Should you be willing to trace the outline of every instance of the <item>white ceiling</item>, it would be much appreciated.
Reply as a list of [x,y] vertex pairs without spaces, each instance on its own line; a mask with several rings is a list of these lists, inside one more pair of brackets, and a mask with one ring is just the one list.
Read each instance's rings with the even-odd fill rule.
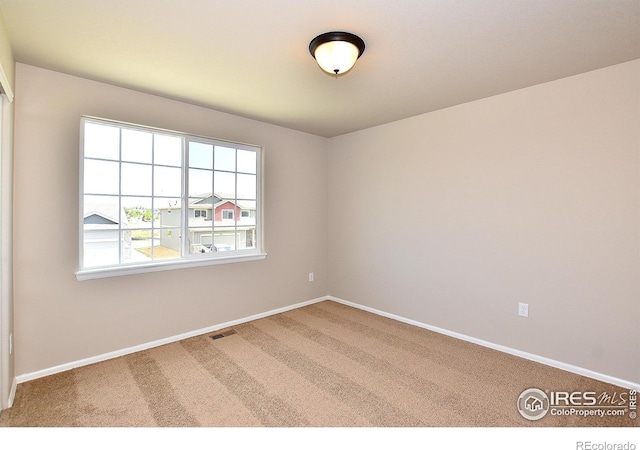
[[[640,58],[640,0],[219,0],[0,0],[0,4],[16,61],[147,92],[323,136],[330,137],[489,96]],[[338,80],[322,72],[308,52],[309,41],[318,34],[335,30],[349,31],[364,38],[367,48],[353,70]]]

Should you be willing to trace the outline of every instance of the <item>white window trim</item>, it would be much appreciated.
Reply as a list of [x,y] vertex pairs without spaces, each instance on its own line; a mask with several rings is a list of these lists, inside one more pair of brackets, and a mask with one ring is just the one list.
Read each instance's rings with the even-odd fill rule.
[[[263,214],[256,213],[256,230],[254,239],[258,240],[258,248],[234,251],[233,255],[215,256],[204,257],[200,254],[187,255],[180,259],[160,260],[147,263],[128,263],[111,266],[79,269],[75,274],[78,281],[130,275],[180,269],[262,260],[266,259],[267,254],[264,250],[264,243]],[[262,172],[264,153],[264,148],[256,145],[240,143],[217,138],[212,138],[147,126],[128,123],[88,116],[82,116],[80,123],[80,167],[84,167],[84,154],[82,146],[85,120],[111,123],[117,126],[140,128],[155,132],[164,132],[178,135],[191,140],[204,139],[208,141],[215,141],[241,147],[245,146],[254,149],[258,149],[256,199],[258,205],[263,205],[263,189],[264,183]],[[79,214],[79,234],[80,262],[83,257],[83,214]],[[80,178],[79,212],[84,209],[84,178],[81,170]],[[183,208],[183,227],[186,222],[188,208]],[[183,193],[187,187],[183,185]]]
[[84,269],[76,272],[76,277],[78,281],[146,273],[214,265],[264,260],[268,254],[264,253],[251,253],[253,254],[228,256],[223,257],[190,259],[186,258],[178,260],[172,260],[149,263],[150,264],[140,264],[124,265],[91,269]]

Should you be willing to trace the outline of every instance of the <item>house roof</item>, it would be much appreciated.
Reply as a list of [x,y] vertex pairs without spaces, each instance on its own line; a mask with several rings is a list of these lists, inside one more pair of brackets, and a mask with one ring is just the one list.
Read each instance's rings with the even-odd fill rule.
[[[0,7],[16,61],[158,95],[318,135],[330,137],[640,58],[640,1],[628,0],[485,0],[434,1],[414,0],[324,0],[320,2],[289,0],[202,1],[198,0],[87,0],[65,1],[39,0],[0,0]],[[314,36],[333,30],[345,30],[363,37],[367,47],[353,70],[337,79],[320,71],[307,48]]]
[[111,218],[106,217],[98,213],[94,212],[84,216],[84,224],[105,225],[117,225],[118,223],[117,221]]
[[126,224],[126,215],[123,209],[119,209],[118,204],[104,203],[93,203],[84,205],[83,218],[85,221],[92,216],[98,216],[114,224],[119,224],[121,221]]
[[[255,201],[246,201],[240,200],[236,201],[228,199],[222,199],[215,195],[212,194],[204,198],[190,198],[188,207],[191,209],[212,209],[215,205],[215,207],[222,206],[222,204],[229,202],[238,206],[242,209],[251,210],[256,208]],[[161,210],[177,210],[181,209],[181,205],[159,208]],[[212,197],[219,199],[215,202],[202,202]]]
[[215,194],[208,193],[210,194],[206,194],[196,195],[189,199],[189,205],[197,205],[216,204],[220,202],[222,198]]

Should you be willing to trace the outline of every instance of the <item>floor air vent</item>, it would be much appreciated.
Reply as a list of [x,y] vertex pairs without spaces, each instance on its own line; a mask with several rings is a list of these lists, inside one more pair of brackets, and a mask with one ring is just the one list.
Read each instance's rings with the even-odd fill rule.
[[219,339],[232,335],[237,334],[237,333],[234,329],[230,329],[216,334],[211,336],[212,339],[215,340]]

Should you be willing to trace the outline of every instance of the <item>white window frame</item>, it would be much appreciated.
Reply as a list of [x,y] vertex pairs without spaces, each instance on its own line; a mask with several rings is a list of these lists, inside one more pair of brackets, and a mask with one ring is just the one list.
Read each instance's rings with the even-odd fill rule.
[[[76,278],[80,281],[84,280],[186,268],[261,260],[265,259],[267,255],[264,251],[262,209],[263,181],[262,172],[263,148],[258,146],[157,128],[105,119],[87,116],[82,116],[80,123],[80,132],[79,241],[79,269],[76,273]],[[181,237],[188,228],[188,203],[189,169],[187,142],[204,142],[216,145],[231,146],[237,149],[254,151],[256,155],[256,226],[254,240],[257,241],[254,248],[220,252],[189,254],[189,242],[182,242],[181,258],[138,262],[129,262],[106,266],[82,268],[84,257],[84,149],[84,129],[87,122],[114,126],[129,129],[135,129],[148,132],[168,134],[183,139],[182,152],[182,174],[181,225],[178,231]]]

